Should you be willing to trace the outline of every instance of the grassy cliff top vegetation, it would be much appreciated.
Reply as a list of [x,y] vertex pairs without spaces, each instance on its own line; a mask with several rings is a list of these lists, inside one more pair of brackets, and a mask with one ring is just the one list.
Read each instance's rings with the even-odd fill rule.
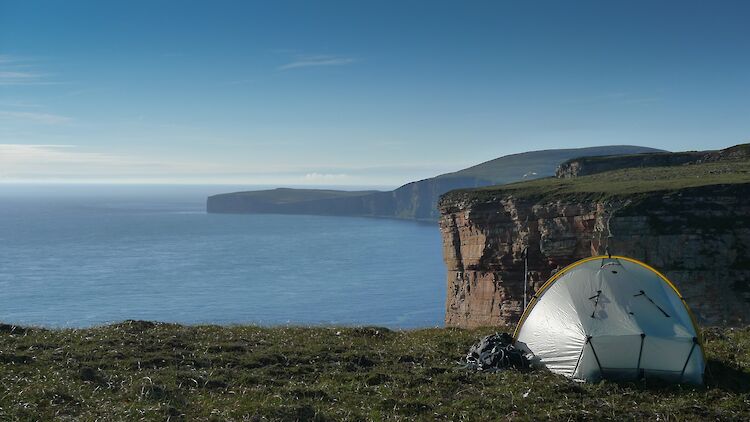
[[452,173],[443,174],[435,178],[471,177],[498,183],[507,183],[525,178],[536,178],[554,174],[555,168],[561,163],[575,157],[604,155],[608,156],[626,154],[636,154],[664,152],[653,148],[625,145],[608,146],[566,149],[558,149],[534,151],[504,156]]
[[708,369],[706,386],[670,385],[649,381],[619,384],[610,382],[580,384],[542,370],[523,373],[513,370],[497,373],[478,373],[460,368],[460,361],[472,343],[494,330],[427,329],[408,331],[391,331],[381,328],[333,328],[184,326],[133,321],[83,330],[42,330],[0,325],[0,420],[436,420],[573,419],[750,420],[750,329],[710,329],[705,332]]
[[614,197],[625,197],[651,193],[676,191],[682,189],[716,185],[743,184],[750,183],[750,160],[735,160],[662,167],[627,168],[567,179],[557,178],[549,178],[474,189],[465,189],[453,191],[444,195],[443,200],[448,202],[458,199],[465,199],[481,201],[511,195],[520,198],[536,198],[541,200],[570,199],[604,199]]

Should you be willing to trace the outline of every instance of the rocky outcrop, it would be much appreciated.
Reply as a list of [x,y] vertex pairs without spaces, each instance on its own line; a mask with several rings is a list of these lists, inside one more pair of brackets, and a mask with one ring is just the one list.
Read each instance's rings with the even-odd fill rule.
[[584,257],[610,252],[643,260],[661,271],[676,284],[702,324],[746,324],[750,319],[750,183],[714,185],[602,199],[580,200],[525,198],[502,192],[496,196],[478,196],[469,191],[457,191],[444,196],[440,204],[444,259],[448,269],[446,313],[446,326],[469,327],[516,323],[522,312],[524,268],[522,253],[527,246],[529,253],[529,295],[533,293],[555,271]]

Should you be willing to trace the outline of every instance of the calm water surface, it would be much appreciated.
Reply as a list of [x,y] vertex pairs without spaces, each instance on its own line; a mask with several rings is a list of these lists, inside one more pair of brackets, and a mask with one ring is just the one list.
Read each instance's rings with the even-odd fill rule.
[[314,216],[205,214],[205,194],[227,190],[156,188],[91,188],[40,190],[0,187],[0,322],[58,327],[82,327],[129,319],[141,319],[184,323],[333,324],[370,324],[404,328],[443,325],[445,291],[445,271],[441,256],[440,235],[436,225],[383,219]]

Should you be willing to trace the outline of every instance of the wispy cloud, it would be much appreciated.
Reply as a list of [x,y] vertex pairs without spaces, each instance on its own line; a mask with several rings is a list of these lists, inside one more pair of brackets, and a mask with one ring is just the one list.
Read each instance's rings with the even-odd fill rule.
[[34,102],[22,101],[14,101],[12,100],[8,101],[0,100],[0,107],[21,108],[40,108],[43,106]]
[[39,85],[52,84],[52,82],[42,80],[43,75],[31,72],[5,71],[0,71],[0,85],[4,86],[15,85]]
[[224,82],[218,84],[218,86],[226,86],[243,85],[248,84],[255,81],[252,79],[235,79],[237,80],[232,80]]
[[562,102],[566,104],[579,105],[618,104],[626,105],[631,104],[636,104],[653,103],[662,101],[662,98],[658,96],[640,95],[624,92],[612,92],[614,93],[602,94],[602,95],[568,99]]
[[77,147],[75,145],[53,144],[0,144],[0,165],[4,166],[22,166],[34,163],[49,163],[56,162],[75,163],[79,164],[83,162],[106,162],[111,164],[114,156],[103,154],[74,151]]
[[163,177],[170,174],[185,174],[198,171],[216,171],[218,167],[205,163],[194,163],[174,161],[166,161],[141,157],[100,152],[88,151],[75,145],[29,144],[0,144],[0,181],[45,179],[66,180],[77,178],[95,180],[110,177],[147,177],[152,176]]
[[46,75],[35,70],[34,61],[30,59],[7,55],[0,55],[0,86],[25,85],[53,85],[60,84],[60,82],[50,81]]
[[17,111],[6,111],[0,110],[0,120],[11,121],[22,121],[52,125],[69,123],[72,119],[68,117],[54,114],[33,112]]
[[320,173],[315,172],[311,173],[306,173],[303,179],[307,182],[324,182],[341,181],[349,178],[349,175],[345,174],[340,174]]
[[286,186],[358,186],[373,185],[394,187],[411,180],[435,175],[435,169],[422,171],[400,171],[414,166],[405,166],[367,168],[357,167],[327,168],[310,168],[268,164],[249,165],[243,162],[214,162],[183,157],[129,154],[60,143],[17,143],[0,143],[0,183],[38,182],[97,183],[220,183],[231,184],[235,183]]
[[17,150],[15,151],[24,150],[31,150],[41,148],[75,148],[77,145],[61,144],[0,144],[0,151],[6,152],[10,150]]
[[0,54],[0,65],[3,64],[7,64],[14,63],[19,60],[12,57],[9,55],[4,54]]
[[637,104],[654,103],[661,102],[663,98],[655,96],[649,97],[645,96],[643,97],[636,97],[625,99],[621,102],[624,104]]
[[119,166],[122,160],[118,157],[112,155],[78,151],[75,145],[27,144],[0,144],[0,181],[18,179],[34,179],[40,177],[58,176],[80,171],[84,168],[90,170],[94,168],[99,170],[110,169]]
[[280,70],[286,70],[309,67],[334,66],[339,66],[348,65],[357,62],[357,59],[348,57],[329,55],[308,55],[304,56],[298,56],[292,61],[277,68]]
[[32,79],[38,77],[38,75],[29,72],[7,71],[0,71],[0,78],[5,79],[13,80],[17,80]]

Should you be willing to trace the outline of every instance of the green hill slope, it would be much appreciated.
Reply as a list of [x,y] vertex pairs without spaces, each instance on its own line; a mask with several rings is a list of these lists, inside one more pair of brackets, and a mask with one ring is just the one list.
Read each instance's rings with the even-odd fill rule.
[[569,149],[558,149],[534,151],[504,156],[452,173],[442,174],[435,179],[442,179],[460,177],[470,177],[490,181],[494,184],[502,184],[527,179],[534,179],[554,175],[556,169],[561,163],[575,158],[584,157],[613,156],[662,152],[664,151],[652,148],[624,145],[606,146]]
[[406,184],[391,192],[366,192],[322,191],[299,189],[290,189],[250,192],[239,192],[210,196],[207,201],[207,211],[214,213],[269,213],[368,216],[426,220],[436,220],[439,215],[437,205],[440,195],[455,189],[480,187],[551,176],[562,162],[576,157],[591,156],[647,153],[660,150],[644,147],[620,145],[573,149],[543,150],[510,155],[491,160],[466,169]]
[[[443,203],[462,200],[483,201],[490,198],[512,195],[520,198],[531,197],[550,200],[559,199],[603,199],[613,197],[637,198],[641,194],[660,192],[670,192],[688,188],[750,184],[750,145],[739,145],[723,150],[698,153],[651,154],[643,154],[637,161],[629,160],[633,157],[605,157],[585,160],[602,164],[599,172],[583,176],[559,178],[552,177],[503,185],[453,191],[443,196]],[[653,157],[663,161],[662,165],[651,166]],[[682,159],[689,154],[695,158],[693,162],[683,162]],[[671,155],[680,159],[673,162],[664,159]],[[608,164],[613,170],[606,170]]]

